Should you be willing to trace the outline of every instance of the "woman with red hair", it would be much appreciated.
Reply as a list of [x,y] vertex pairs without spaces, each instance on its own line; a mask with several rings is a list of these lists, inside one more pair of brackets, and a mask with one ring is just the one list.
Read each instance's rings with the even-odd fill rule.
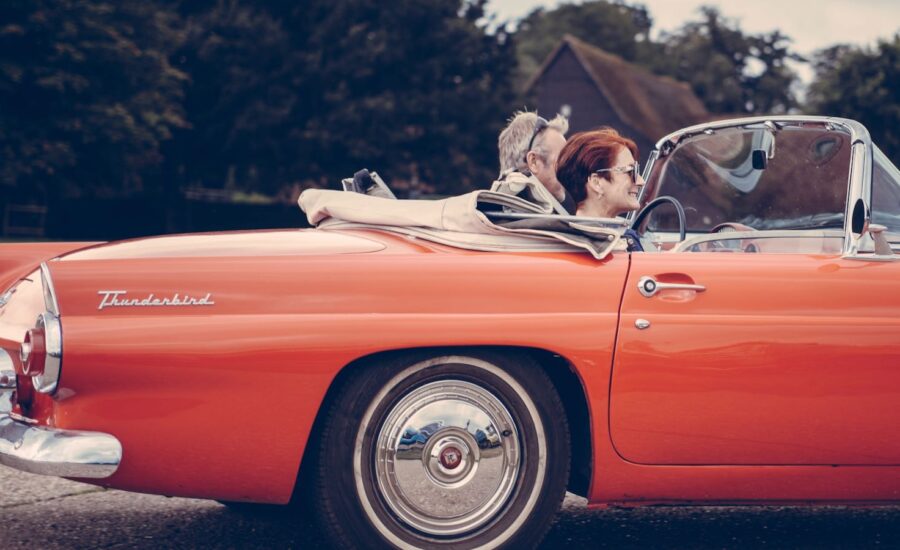
[[639,173],[639,166],[636,160],[639,156],[637,146],[633,141],[622,136],[612,128],[601,128],[596,130],[578,133],[570,138],[560,153],[557,162],[557,178],[577,205],[577,215],[584,216],[611,218],[639,208],[638,194],[644,182]]

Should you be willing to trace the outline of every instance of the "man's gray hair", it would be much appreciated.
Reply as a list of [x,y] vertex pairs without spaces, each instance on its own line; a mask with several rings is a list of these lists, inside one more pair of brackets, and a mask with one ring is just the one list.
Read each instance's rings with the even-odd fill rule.
[[[504,130],[499,134],[498,143],[501,176],[514,171],[527,172],[526,156],[529,151],[528,146],[533,136],[538,117],[537,113],[520,111],[515,113]],[[569,123],[566,118],[559,114],[549,121],[548,128],[553,129],[564,135],[568,130]],[[533,150],[545,160],[548,154],[544,147],[544,130],[535,137],[531,150]]]

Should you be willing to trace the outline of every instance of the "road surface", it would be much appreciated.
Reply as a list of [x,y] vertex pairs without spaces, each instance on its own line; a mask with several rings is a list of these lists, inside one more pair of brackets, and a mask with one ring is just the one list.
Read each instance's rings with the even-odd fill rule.
[[[312,549],[329,547],[302,520],[283,513],[250,514],[234,511],[214,501],[164,497],[121,492],[50,477],[30,475],[0,466],[0,550],[24,549],[117,548],[156,550],[163,548],[295,548]],[[900,548],[900,506],[876,508],[841,507],[811,508],[760,507],[750,508],[722,507],[663,507],[628,509],[587,510],[584,500],[570,495],[542,547],[570,549],[694,549],[807,548],[811,549]]]

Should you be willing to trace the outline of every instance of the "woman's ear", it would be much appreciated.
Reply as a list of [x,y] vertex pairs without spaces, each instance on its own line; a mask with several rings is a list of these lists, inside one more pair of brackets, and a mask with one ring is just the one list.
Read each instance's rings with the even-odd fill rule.
[[603,188],[601,180],[603,179],[599,174],[593,173],[589,176],[587,184],[590,189],[594,191],[595,194],[602,197],[604,193],[603,192]]

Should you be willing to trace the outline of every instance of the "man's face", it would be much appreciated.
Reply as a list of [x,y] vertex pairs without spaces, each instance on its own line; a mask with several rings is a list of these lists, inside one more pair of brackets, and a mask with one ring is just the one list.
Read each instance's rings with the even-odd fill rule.
[[561,185],[556,176],[556,167],[558,156],[566,142],[565,138],[559,131],[549,128],[542,132],[540,136],[542,149],[547,152],[546,159],[541,158],[538,154],[533,156],[534,162],[529,164],[533,175],[549,190],[556,195],[561,188]]

